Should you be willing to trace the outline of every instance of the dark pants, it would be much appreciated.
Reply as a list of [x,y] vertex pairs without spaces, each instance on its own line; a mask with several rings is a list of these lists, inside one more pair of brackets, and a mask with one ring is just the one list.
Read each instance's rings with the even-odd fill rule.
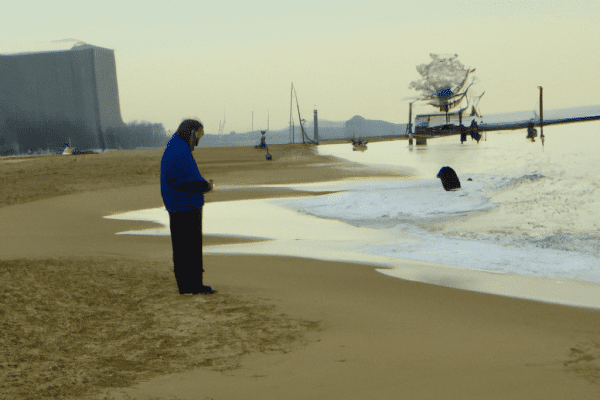
[[202,208],[183,212],[169,212],[170,225],[173,253],[174,272],[180,294],[199,292],[203,285],[202,275],[203,271],[202,254]]

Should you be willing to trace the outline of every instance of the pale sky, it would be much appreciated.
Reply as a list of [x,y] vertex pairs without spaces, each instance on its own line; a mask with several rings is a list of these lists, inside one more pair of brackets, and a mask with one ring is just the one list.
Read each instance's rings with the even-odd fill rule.
[[[315,105],[322,120],[346,121],[355,115],[397,123],[408,123],[408,101],[401,99],[418,94],[407,85],[420,78],[415,66],[430,62],[429,53],[456,54],[465,66],[475,68],[479,83],[471,88],[476,92],[486,91],[479,105],[482,114],[534,109],[538,105],[540,84],[544,89],[544,109],[564,108],[599,104],[600,80],[600,2],[596,0],[533,1],[435,0],[213,1],[171,1],[167,2],[107,1],[88,4],[80,1],[24,1],[2,4],[0,30],[0,53],[70,48],[72,44],[53,41],[72,38],[115,51],[121,111],[124,122],[136,120],[163,123],[166,129],[175,130],[184,117],[197,117],[204,123],[206,133],[216,133],[226,111],[225,133],[250,131],[254,112],[254,129],[266,129],[268,111],[271,130],[286,128],[289,124],[291,82],[296,87],[302,117],[311,121]],[[435,111],[432,107],[415,108],[416,113]]]

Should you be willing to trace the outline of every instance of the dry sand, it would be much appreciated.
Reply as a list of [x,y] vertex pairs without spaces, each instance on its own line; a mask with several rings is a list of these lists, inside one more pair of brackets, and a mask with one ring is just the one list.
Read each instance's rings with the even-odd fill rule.
[[[212,296],[178,296],[172,270],[170,237],[115,235],[116,231],[153,227],[151,223],[102,219],[108,214],[162,206],[159,187],[159,166],[162,149],[112,152],[96,155],[31,157],[20,162],[0,162],[0,398],[22,399],[305,399],[600,399],[600,312],[484,294],[395,279],[376,272],[372,266],[283,257],[204,255],[206,282],[220,291]],[[269,146],[275,161],[266,162],[262,151],[244,147],[196,149],[194,153],[202,175],[224,185],[293,183],[384,175],[333,158],[316,156],[310,146]],[[206,195],[207,202],[293,195],[316,195],[286,190],[217,190]],[[205,237],[205,246],[239,242],[236,238]]]

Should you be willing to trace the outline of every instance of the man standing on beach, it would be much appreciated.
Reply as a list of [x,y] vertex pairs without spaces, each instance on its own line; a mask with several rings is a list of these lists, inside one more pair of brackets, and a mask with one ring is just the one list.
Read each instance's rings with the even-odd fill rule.
[[173,254],[174,272],[180,294],[211,294],[216,292],[211,287],[203,285],[202,240],[202,208],[204,204],[204,194],[212,189],[213,185],[205,180],[201,175],[192,154],[200,139],[204,134],[203,126],[200,121],[189,119],[182,122],[177,131],[168,142],[161,161],[161,172],[160,181],[162,198],[169,215]]

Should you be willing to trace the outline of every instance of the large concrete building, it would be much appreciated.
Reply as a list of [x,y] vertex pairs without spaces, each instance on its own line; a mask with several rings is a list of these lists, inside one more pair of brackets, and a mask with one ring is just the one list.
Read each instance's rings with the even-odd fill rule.
[[107,129],[122,127],[114,52],[109,49],[85,44],[73,46],[71,50],[0,55],[0,155],[39,149],[61,149],[64,143],[71,139],[72,145],[80,149],[104,149],[112,146],[113,137],[107,134]]

